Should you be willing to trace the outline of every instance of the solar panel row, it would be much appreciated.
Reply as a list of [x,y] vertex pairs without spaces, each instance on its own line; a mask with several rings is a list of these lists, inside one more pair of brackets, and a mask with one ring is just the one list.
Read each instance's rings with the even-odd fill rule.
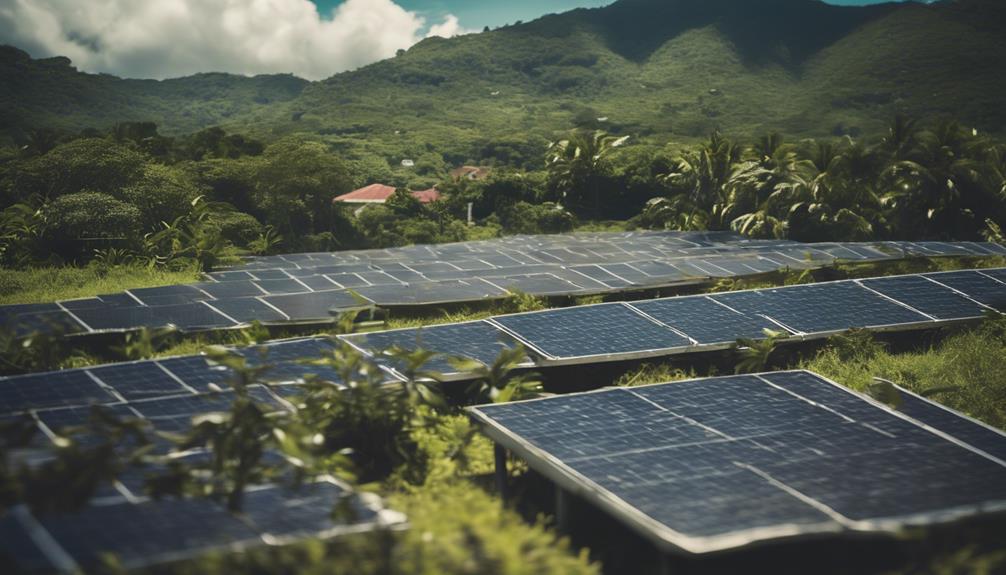
[[[522,345],[530,352],[526,367],[611,361],[722,349],[734,345],[739,338],[764,339],[768,330],[807,339],[821,337],[854,328],[905,329],[976,318],[991,310],[1006,312],[1006,282],[1006,270],[967,270],[961,271],[834,282],[660,299],[628,303],[608,303],[492,317],[487,320],[337,336],[340,340],[373,357],[387,370],[389,379],[402,379],[402,362],[380,352],[395,347],[410,350],[422,348],[439,354],[424,368],[441,373],[446,380],[471,378],[471,374],[449,360],[457,356],[490,366],[501,350]],[[197,356],[0,379],[0,414],[96,403],[111,404],[138,398],[203,391],[226,380],[227,371]],[[259,361],[260,350],[266,350],[271,369],[263,375],[268,382],[292,382],[311,375],[338,382],[339,375],[332,367],[303,365],[298,358],[316,358],[332,351],[332,343],[324,339],[305,339],[238,351],[252,362]]]
[[[171,499],[151,500],[145,496],[145,480],[162,470],[154,463],[140,468],[126,470],[114,485],[101,486],[90,504],[73,513],[33,513],[22,506],[0,515],[0,553],[24,571],[73,571],[102,565],[105,554],[114,553],[124,568],[129,569],[198,556],[212,550],[234,550],[262,544],[282,544],[304,537],[325,537],[403,524],[403,516],[382,508],[376,500],[361,498],[335,479],[293,489],[271,485],[254,486],[246,493],[241,515],[231,514],[211,500]],[[91,382],[109,386],[120,401],[106,407],[115,417],[145,419],[156,434],[149,434],[154,454],[168,454],[174,446],[162,433],[182,434],[191,429],[193,416],[230,408],[232,392],[196,393],[177,387],[181,382],[165,366],[180,367],[178,374],[194,374],[205,384],[207,369],[193,365],[203,358],[177,358],[160,362],[145,362],[66,372],[64,380],[50,374],[39,381],[25,380],[39,397],[58,397],[64,401],[88,377],[102,377]],[[21,459],[27,462],[46,458],[50,440],[77,428],[74,437],[86,445],[93,440],[79,432],[92,416],[92,407],[58,407],[49,402],[47,409],[35,410],[28,415],[41,432]],[[278,410],[286,409],[273,390],[284,390],[292,385],[271,389],[254,385],[249,391],[254,400]],[[324,343],[312,340],[295,350],[281,347],[276,359],[291,358],[303,352],[322,352]],[[208,456],[203,451],[186,454],[185,460],[195,462]],[[333,510],[340,501],[347,504],[349,513],[334,515]],[[267,358],[251,348],[244,350],[259,363]],[[94,388],[89,389],[95,402],[108,402],[111,397],[94,397]],[[9,404],[11,400],[5,393],[0,395]]]
[[844,532],[890,533],[909,525],[926,525],[1006,509],[1006,462],[1001,457],[1006,441],[1004,434],[908,393],[900,413],[806,371],[725,377],[561,396],[542,400],[474,407],[469,411],[492,439],[526,459],[531,467],[556,481],[563,488],[581,494],[667,549],[701,553],[722,550],[768,540]]
[[544,296],[580,295],[693,283],[715,278],[746,276],[788,268],[804,269],[825,266],[836,260],[875,261],[915,255],[1006,255],[1006,249],[993,244],[884,242],[871,244],[801,244],[791,241],[749,241],[730,233],[645,232],[641,233],[558,236],[526,236],[486,242],[324,254],[295,254],[254,259],[243,269],[209,274],[206,281],[195,284],[133,289],[127,292],[50,304],[0,307],[0,324],[22,335],[37,331],[82,333],[125,330],[173,325],[184,331],[224,329],[246,325],[253,321],[272,323],[329,321],[338,313],[370,305],[391,306],[433,305],[504,298],[513,290]]

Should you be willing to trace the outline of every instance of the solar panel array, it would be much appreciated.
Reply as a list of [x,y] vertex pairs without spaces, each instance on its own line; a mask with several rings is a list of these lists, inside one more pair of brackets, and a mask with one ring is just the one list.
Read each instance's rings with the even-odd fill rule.
[[[155,464],[127,470],[113,484],[100,487],[89,505],[73,513],[35,514],[21,506],[0,516],[0,554],[10,557],[21,570],[72,571],[100,565],[104,553],[114,553],[127,569],[198,556],[210,550],[235,550],[263,544],[281,544],[304,537],[326,537],[402,524],[404,517],[382,508],[377,501],[359,496],[334,479],[294,489],[272,485],[257,485],[247,492],[240,517],[228,513],[224,507],[208,500],[170,499],[152,500],[145,496],[146,477],[159,471]],[[194,415],[229,409],[233,393],[226,388],[231,371],[196,355],[0,379],[0,423],[26,417],[39,429],[31,446],[16,455],[25,462],[41,462],[50,456],[52,442],[65,430],[84,426],[92,416],[92,405],[102,405],[117,417],[146,419],[153,431],[178,434],[189,430]],[[300,357],[317,357],[333,348],[326,340],[311,339],[238,349],[251,365],[272,364],[263,378],[276,386],[253,385],[248,391],[256,401],[279,410],[288,408],[284,400],[296,394],[306,375],[313,374],[338,383],[338,374],[329,367],[297,364]],[[174,445],[160,435],[150,434],[155,453],[167,454]],[[348,502],[351,513],[333,518],[332,510],[341,499]],[[183,458],[197,463],[209,454],[196,450]]]
[[88,333],[173,325],[184,331],[234,328],[256,321],[266,323],[329,322],[336,313],[366,306],[419,306],[504,298],[513,290],[543,296],[584,295],[697,283],[716,278],[746,276],[784,269],[808,269],[829,265],[836,261],[878,261],[911,256],[1006,256],[1006,248],[988,243],[895,242],[802,244],[783,240],[749,240],[728,232],[633,232],[511,237],[487,241],[376,250],[256,257],[240,268],[208,274],[206,281],[193,284],[134,289],[123,293],[50,303],[0,307],[0,324],[25,335],[35,330]]
[[[735,344],[738,338],[763,339],[769,329],[801,339],[821,338],[853,328],[896,330],[930,327],[977,318],[992,310],[1006,313],[1006,269],[952,271],[657,299],[627,303],[608,303],[498,316],[478,321],[342,335],[336,338],[375,359],[384,369],[389,380],[404,380],[402,363],[381,352],[396,347],[407,350],[423,349],[438,353],[424,368],[441,374],[445,380],[469,380],[473,376],[450,361],[452,357],[466,358],[488,367],[502,350],[522,345],[530,352],[524,368],[624,360],[725,349]],[[0,414],[94,403],[105,404],[175,393],[206,392],[210,384],[222,384],[228,372],[197,355],[104,367],[0,378]],[[296,383],[311,374],[335,382],[340,376],[331,367],[303,365],[296,360],[330,354],[334,344],[327,338],[308,338],[237,350],[252,363],[266,361],[271,367],[262,377],[273,383]],[[275,393],[287,393],[282,386],[274,388]],[[264,360],[259,357],[262,350],[269,352]]]
[[911,525],[928,525],[1006,509],[1006,435],[910,394],[903,411],[897,412],[809,372],[800,371],[714,378],[633,388],[621,388],[524,402],[474,407],[469,411],[492,439],[527,460],[532,468],[618,517],[666,549],[703,554],[768,540],[844,532],[890,533]]

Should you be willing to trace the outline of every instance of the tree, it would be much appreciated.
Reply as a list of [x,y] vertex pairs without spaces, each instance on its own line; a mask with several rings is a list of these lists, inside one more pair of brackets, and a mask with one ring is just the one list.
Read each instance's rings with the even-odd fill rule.
[[258,173],[260,198],[259,205],[266,209],[268,223],[274,225],[286,238],[324,231],[331,231],[337,235],[336,224],[346,225],[340,214],[332,206],[332,198],[350,190],[351,180],[344,164],[329,151],[323,143],[298,137],[287,137],[272,144],[264,154],[264,162]]
[[602,131],[590,132],[578,131],[569,139],[551,143],[546,153],[546,167],[548,171],[548,184],[553,196],[565,207],[581,213],[589,213],[594,219],[600,219],[602,215],[601,193],[605,177],[610,174],[611,166],[607,158],[613,150],[625,144],[630,137],[614,137]]

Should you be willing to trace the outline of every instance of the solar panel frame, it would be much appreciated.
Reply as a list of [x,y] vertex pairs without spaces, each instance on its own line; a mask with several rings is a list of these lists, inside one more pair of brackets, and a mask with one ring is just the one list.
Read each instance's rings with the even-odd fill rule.
[[[792,524],[764,527],[709,537],[695,537],[679,531],[647,515],[610,490],[594,482],[548,450],[531,443],[483,410],[501,406],[500,404],[468,407],[465,411],[497,445],[509,450],[528,462],[530,467],[553,481],[563,490],[576,494],[614,516],[667,552],[693,554],[714,553],[764,544],[778,539],[797,540],[809,539],[831,534],[863,533],[875,535],[895,533],[908,526],[948,523],[983,513],[997,513],[1006,511],[1006,497],[990,504],[986,502],[928,512],[847,522],[829,521],[800,525]],[[1005,468],[1006,463],[941,431],[936,430],[869,397],[855,392],[827,378],[805,370],[751,375],[769,383],[765,377],[780,373],[805,374],[853,396],[869,405],[980,457]],[[670,385],[661,383],[630,388],[607,388],[575,394],[517,402],[506,405],[523,404],[629,390],[640,390]],[[700,379],[675,383],[693,383]]]

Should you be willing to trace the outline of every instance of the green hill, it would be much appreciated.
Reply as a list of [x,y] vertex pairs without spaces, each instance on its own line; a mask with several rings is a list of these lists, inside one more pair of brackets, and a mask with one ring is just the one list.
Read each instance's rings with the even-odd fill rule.
[[621,0],[606,8],[577,10],[489,32],[450,39],[430,38],[397,57],[311,84],[289,76],[240,77],[212,73],[158,83],[76,73],[65,59],[30,60],[8,48],[0,56],[0,91],[5,134],[40,124],[67,128],[102,127],[120,120],[154,120],[168,133],[186,132],[214,124],[268,139],[296,131],[319,134],[349,157],[376,155],[391,160],[437,152],[449,162],[485,159],[516,163],[539,160],[542,142],[574,126],[595,127],[657,141],[697,139],[716,128],[742,137],[778,129],[795,137],[877,133],[898,112],[927,117],[949,115],[987,132],[1004,133],[1006,123],[1006,11],[998,0],[957,0],[930,4],[888,4],[864,8],[836,7],[813,0]]
[[121,79],[111,75],[82,73],[76,70],[69,59],[60,57],[33,60],[27,53],[11,46],[0,46],[0,135],[15,138],[32,129],[43,128],[71,131],[93,128],[103,129],[122,121],[155,121],[166,134],[190,133],[211,125],[230,122],[238,117],[242,123],[251,121],[263,110],[279,106],[297,97],[309,82],[289,75],[276,75],[249,77],[215,73],[161,81]]

